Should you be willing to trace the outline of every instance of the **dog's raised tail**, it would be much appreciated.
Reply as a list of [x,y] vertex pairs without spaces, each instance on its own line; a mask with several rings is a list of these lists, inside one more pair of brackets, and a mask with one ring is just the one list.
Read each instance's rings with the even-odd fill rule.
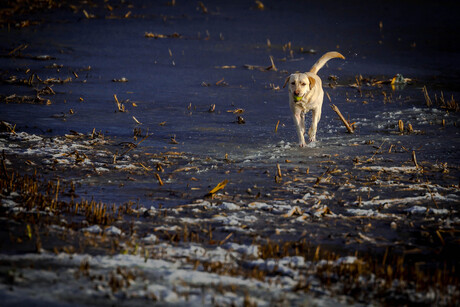
[[323,55],[312,67],[310,70],[311,73],[317,74],[320,69],[331,59],[334,58],[338,58],[345,59],[345,57],[341,54],[338,52],[332,51],[334,52],[328,52]]

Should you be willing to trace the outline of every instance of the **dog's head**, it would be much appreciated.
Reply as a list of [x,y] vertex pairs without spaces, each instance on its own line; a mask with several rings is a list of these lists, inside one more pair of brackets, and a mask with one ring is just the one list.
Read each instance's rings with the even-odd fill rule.
[[314,87],[316,82],[314,78],[309,76],[305,73],[294,73],[287,77],[285,82],[283,88],[288,84],[288,88],[289,94],[296,102],[301,100],[302,98],[306,96],[309,91]]

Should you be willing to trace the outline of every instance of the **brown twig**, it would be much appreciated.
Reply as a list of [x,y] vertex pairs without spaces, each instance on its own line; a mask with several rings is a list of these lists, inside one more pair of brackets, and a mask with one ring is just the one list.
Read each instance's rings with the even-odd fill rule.
[[314,186],[318,185],[321,181],[321,180],[324,176],[330,172],[330,168],[327,168],[327,169],[323,174],[318,177],[314,185]]
[[144,141],[150,136],[153,134],[148,134],[148,132],[147,130],[146,136],[136,144],[133,144],[133,146],[130,146],[130,148],[121,154],[120,157],[123,156],[135,148],[137,148],[139,144],[140,144]]
[[271,66],[268,67],[267,70],[271,70],[269,69],[276,71],[278,70],[276,67],[272,56],[269,57],[271,62]]
[[399,120],[398,123],[399,132],[402,134],[404,131],[404,124],[402,120]]
[[426,101],[426,105],[428,106],[432,106],[432,102],[427,90],[426,86],[424,86],[422,90],[423,93]]
[[412,160],[414,164],[414,165],[418,170],[419,166],[417,162],[415,151],[412,151]]
[[118,111],[120,112],[124,112],[126,111],[124,105],[120,102],[119,101],[115,93],[114,96],[113,94],[116,104],[117,102]]
[[277,133],[278,127],[280,122],[278,119],[275,129],[275,133]]
[[26,49],[29,46],[26,44],[21,44],[21,45],[15,48],[7,54],[11,56],[12,55],[16,52],[19,51]]
[[218,244],[221,245],[222,245],[227,241],[233,236],[233,232],[231,233],[230,234],[226,236],[227,237],[223,239],[225,240],[223,240]]
[[277,164],[277,174],[280,179],[282,176],[282,174],[281,169],[279,164]]
[[383,145],[386,141],[385,139],[382,143],[374,153],[371,158],[367,159],[367,161],[371,161],[378,152],[382,147]]
[[155,176],[158,181],[158,182],[160,185],[161,186],[165,185],[164,184],[159,174],[157,173],[155,173]]
[[339,117],[345,126],[349,133],[354,133],[354,129],[352,125],[350,125],[348,121],[345,119],[336,105],[332,104],[331,107],[334,112],[336,112]]

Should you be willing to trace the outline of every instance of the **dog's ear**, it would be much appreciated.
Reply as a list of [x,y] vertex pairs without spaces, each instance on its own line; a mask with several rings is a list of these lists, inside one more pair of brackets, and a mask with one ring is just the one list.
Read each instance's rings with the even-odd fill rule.
[[291,76],[288,76],[285,81],[285,82],[283,86],[283,88],[285,88],[287,84],[290,79]]
[[310,89],[311,91],[316,84],[316,80],[312,77],[308,76],[308,77],[310,84]]

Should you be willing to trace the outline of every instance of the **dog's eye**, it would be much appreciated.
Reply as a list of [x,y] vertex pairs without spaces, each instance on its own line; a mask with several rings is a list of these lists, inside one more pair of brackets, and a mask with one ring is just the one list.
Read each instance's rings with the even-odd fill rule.
[[301,85],[304,86],[307,84],[303,82],[302,81]]
[[291,82],[292,85],[295,85],[295,82]]

